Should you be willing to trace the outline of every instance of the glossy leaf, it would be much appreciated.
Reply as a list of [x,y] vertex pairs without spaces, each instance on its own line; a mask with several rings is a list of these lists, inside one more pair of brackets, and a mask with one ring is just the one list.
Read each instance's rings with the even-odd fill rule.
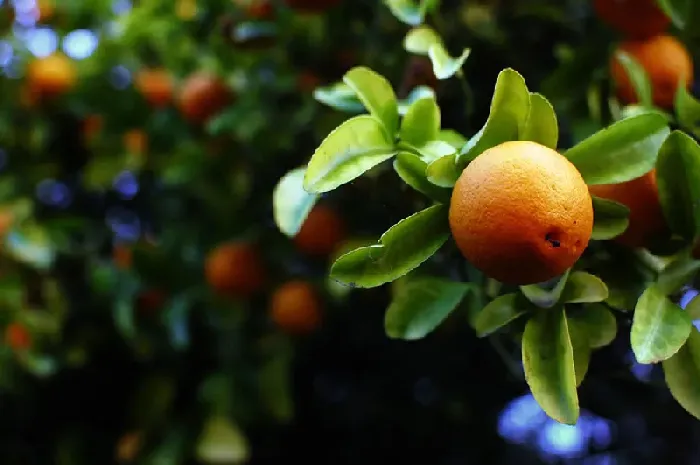
[[433,71],[436,78],[442,80],[450,78],[460,71],[470,54],[471,50],[467,48],[463,49],[462,53],[457,57],[451,57],[442,43],[435,43],[429,49],[428,54],[433,66]]
[[400,139],[415,146],[422,146],[438,138],[441,121],[441,117],[440,110],[434,98],[424,98],[415,101],[409,108],[401,123],[400,134]]
[[509,323],[525,314],[529,310],[526,304],[517,293],[501,295],[490,302],[480,311],[475,315],[472,324],[479,338],[488,336]]
[[690,132],[697,137],[700,136],[700,100],[696,99],[688,90],[684,81],[678,87],[674,102],[674,106],[678,121],[682,127]]
[[344,75],[343,80],[349,87],[353,89],[362,103],[373,116],[383,123],[389,136],[392,137],[397,132],[399,120],[397,98],[391,85],[387,79],[370,69],[365,67],[355,67],[349,71]]
[[652,99],[652,89],[650,80],[645,70],[635,58],[622,51],[616,51],[615,58],[619,64],[623,67],[628,77],[638,99],[642,106],[649,107],[653,106]]
[[407,184],[416,190],[437,201],[444,203],[449,202],[451,192],[447,189],[439,187],[428,181],[426,171],[428,165],[416,155],[406,152],[401,152],[396,158],[393,165],[394,169],[402,180]]
[[448,207],[440,204],[423,210],[399,222],[383,234],[378,245],[359,248],[340,257],[333,265],[330,272],[332,278],[350,285],[365,288],[376,287],[401,277],[419,266],[433,255],[449,238],[449,226],[447,218]]
[[665,295],[670,295],[679,291],[693,279],[697,275],[700,270],[700,260],[697,260],[687,255],[682,255],[670,263],[662,269],[657,278],[656,287]]
[[489,116],[485,125],[462,149],[457,159],[457,163],[461,168],[465,167],[468,163],[486,150],[505,142],[513,140],[518,140],[519,136],[526,126],[530,104],[530,95],[523,77],[513,69],[505,69],[498,76],[491,104]]
[[567,317],[567,324],[573,351],[575,375],[576,377],[576,387],[580,386],[584,379],[589,367],[591,353],[592,351],[586,328],[577,321]]
[[575,424],[579,416],[579,407],[576,389],[576,379],[573,348],[569,333],[567,322],[563,308],[557,308],[536,312],[526,325],[522,341],[522,356],[526,380],[536,401],[550,417],[564,424]]
[[399,115],[405,116],[409,109],[412,104],[418,100],[425,98],[430,98],[435,99],[436,97],[435,91],[429,86],[418,86],[413,89],[408,95],[405,99],[398,101],[398,107]]
[[533,304],[541,308],[550,308],[557,304],[560,300],[561,295],[566,284],[571,270],[567,270],[563,275],[547,283],[534,284],[519,287],[524,296]]
[[604,301],[608,296],[608,289],[604,282],[598,277],[582,271],[575,271],[570,274],[560,297],[560,302],[565,303],[591,303]]
[[656,172],[659,197],[667,222],[673,231],[687,239],[693,239],[700,234],[700,180],[700,146],[691,137],[680,131],[673,131],[663,144],[661,148],[656,166]]
[[604,304],[595,303],[586,305],[581,311],[571,313],[568,317],[570,322],[574,322],[584,328],[586,333],[590,348],[595,349],[607,346],[615,339],[617,332],[617,321],[611,310]]
[[392,13],[397,19],[406,24],[413,26],[419,25],[424,21],[426,10],[426,8],[423,3],[420,3],[416,0],[384,0],[384,2],[389,8]]
[[303,187],[306,168],[302,167],[288,172],[278,183],[273,192],[273,215],[276,223],[281,232],[290,237],[295,236],[299,231],[308,214],[318,199],[318,195],[308,193]]
[[670,132],[667,122],[663,117],[655,114],[646,114],[619,121],[587,138],[567,151],[565,155],[579,170],[587,184],[591,185],[620,183],[634,179],[647,173],[654,168],[659,150],[664,141]]
[[457,150],[461,149],[463,145],[467,142],[467,138],[462,135],[456,131],[449,129],[444,129],[440,131],[438,139],[449,144]]
[[469,289],[469,284],[462,283],[435,278],[415,278],[409,280],[396,292],[385,316],[385,328],[388,336],[395,339],[414,340],[421,339],[434,330],[441,322],[445,320],[461,301]]
[[690,334],[692,323],[687,313],[671,301],[656,287],[649,287],[642,295],[636,305],[631,332],[631,343],[632,349],[638,362],[644,364],[657,363],[669,358],[681,348]]
[[676,354],[662,363],[666,383],[671,393],[678,403],[687,411],[696,418],[700,420],[700,334],[697,329],[693,329],[690,334],[689,338]]
[[405,37],[403,44],[406,51],[419,55],[427,56],[431,47],[436,44],[441,44],[443,43],[441,38],[434,29],[428,26],[424,25],[411,29]]
[[592,196],[594,212],[594,226],[591,238],[595,240],[607,240],[615,238],[624,232],[627,228],[629,224],[629,208],[625,205],[608,199]]
[[426,173],[429,181],[437,186],[448,188],[453,187],[461,174],[461,170],[457,168],[456,159],[456,155],[451,155],[436,159],[428,165]]
[[353,89],[342,81],[331,85],[314,89],[313,95],[316,100],[332,108],[349,113],[361,113],[366,109]]
[[536,142],[552,149],[556,149],[558,143],[559,133],[557,117],[553,107],[549,101],[542,95],[538,93],[530,93],[530,106],[526,124],[524,130],[520,136],[520,140],[531,141]]
[[700,320],[700,295],[697,295],[686,305],[685,309],[692,321]]
[[327,192],[355,179],[371,168],[389,159],[395,155],[393,143],[378,120],[368,115],[360,115],[346,121],[329,134],[316,150],[308,164],[304,179],[304,189],[311,193],[320,193]]

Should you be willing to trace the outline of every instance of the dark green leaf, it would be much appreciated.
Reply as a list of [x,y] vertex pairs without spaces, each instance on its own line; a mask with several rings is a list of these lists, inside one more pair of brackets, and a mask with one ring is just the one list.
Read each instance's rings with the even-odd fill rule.
[[558,303],[569,276],[570,270],[567,270],[563,275],[556,279],[552,286],[552,282],[528,285],[519,287],[521,291],[526,298],[535,305],[541,308],[550,308]]
[[700,270],[700,260],[696,260],[685,253],[667,265],[658,275],[656,286],[664,295],[670,295],[679,291],[692,280]]
[[422,146],[438,138],[441,122],[441,117],[440,110],[434,98],[424,98],[415,101],[409,108],[401,124],[400,133],[400,139],[416,147]]
[[682,347],[689,335],[692,327],[692,323],[688,314],[670,300],[657,287],[649,287],[642,295],[636,305],[631,332],[631,343],[632,349],[638,362],[643,364],[658,363],[671,357]]
[[480,311],[475,315],[472,324],[479,338],[484,337],[489,335],[516,319],[525,314],[529,309],[526,303],[515,293],[500,296],[491,301]]
[[559,134],[557,117],[553,107],[547,99],[542,95],[538,93],[530,93],[530,107],[526,125],[522,133],[519,138],[521,140],[536,142],[549,148],[556,149],[558,142]]
[[592,196],[594,212],[594,225],[591,238],[595,240],[607,240],[615,238],[624,232],[627,228],[629,224],[629,208],[625,205],[608,199]]
[[583,381],[588,370],[592,349],[589,341],[588,334],[585,327],[575,320],[568,318],[567,323],[568,328],[573,351],[575,373],[576,377],[576,386],[578,387]]
[[689,338],[676,354],[662,363],[666,383],[672,395],[681,406],[692,415],[700,420],[700,334],[697,329],[693,329],[690,334]]
[[401,221],[388,230],[380,239],[380,245],[359,248],[340,257],[333,265],[330,272],[332,278],[350,285],[366,288],[376,287],[401,277],[419,266],[433,255],[449,238],[449,225],[447,219],[448,206],[438,204],[415,214]]
[[451,155],[436,159],[428,165],[426,173],[429,181],[437,186],[448,188],[453,187],[461,173],[456,164],[456,155]]
[[428,165],[416,155],[406,152],[401,152],[396,158],[393,165],[396,172],[404,182],[416,190],[437,201],[445,203],[449,202],[451,194],[450,190],[439,187],[428,181],[426,171]]
[[682,127],[690,132],[697,137],[700,137],[700,101],[693,96],[688,90],[684,81],[678,87],[674,103],[675,110],[677,115],[678,121]]
[[355,179],[371,168],[389,159],[395,155],[393,141],[389,139],[381,123],[373,117],[368,115],[360,115],[346,121],[329,134],[316,150],[308,164],[304,179],[304,189],[311,193],[320,193],[327,192]]
[[579,170],[588,185],[621,183],[637,178],[649,172],[654,168],[659,150],[670,132],[666,119],[656,114],[646,114],[619,121],[591,136],[567,151],[565,155]]
[[586,305],[581,311],[575,312],[569,315],[569,319],[570,325],[575,324],[585,329],[590,348],[595,349],[609,345],[615,339],[617,332],[617,322],[614,315],[607,306],[597,303]]
[[562,423],[574,425],[577,421],[579,416],[579,407],[576,389],[576,379],[573,348],[568,329],[567,322],[563,308],[559,307],[536,312],[526,325],[522,342],[522,356],[526,380],[536,401],[550,417]]
[[569,276],[560,298],[560,302],[565,303],[591,303],[604,301],[608,296],[608,289],[604,282],[598,277],[582,271],[574,271]]
[[638,61],[628,54],[622,51],[617,51],[615,58],[623,67],[635,91],[637,97],[642,106],[648,107],[652,107],[652,89],[650,80],[644,68],[640,65]]
[[697,295],[686,305],[685,310],[689,315],[692,321],[700,320],[700,295]]
[[385,314],[385,328],[388,336],[395,339],[414,340],[423,338],[437,327],[441,322],[445,320],[461,301],[469,289],[469,284],[460,283],[436,278],[411,278],[395,292],[393,299]]

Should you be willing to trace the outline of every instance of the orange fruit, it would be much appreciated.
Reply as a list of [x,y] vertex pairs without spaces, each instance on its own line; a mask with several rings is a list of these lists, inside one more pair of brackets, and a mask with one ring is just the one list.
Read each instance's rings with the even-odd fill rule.
[[184,117],[191,122],[197,124],[204,123],[225,108],[232,100],[233,95],[224,82],[216,76],[203,72],[199,72],[190,76],[184,83],[180,92],[179,99],[179,107]]
[[295,280],[286,283],[275,290],[271,298],[270,313],[272,321],[281,329],[292,334],[308,334],[317,328],[321,321],[321,302],[314,288],[307,281]]
[[126,132],[123,137],[124,143],[126,149],[129,153],[138,154],[142,154],[146,152],[148,143],[148,136],[143,130],[139,129],[133,129]]
[[27,329],[22,324],[14,322],[6,327],[5,336],[5,343],[11,348],[15,350],[26,350],[30,348],[32,342],[31,337]]
[[[689,89],[693,79],[693,61],[685,46],[675,38],[667,35],[659,35],[646,40],[627,41],[620,44],[618,50],[626,53],[639,62],[648,75],[651,83],[653,103],[661,108],[672,108],[680,80],[685,79]],[[611,76],[616,85],[617,94],[619,99],[626,104],[637,103],[637,97],[629,77],[614,54],[610,64]]]
[[588,245],[593,227],[593,213],[592,200],[586,184],[575,166],[559,153],[534,142],[513,141],[501,144],[482,153],[465,168],[454,187],[449,210],[449,222],[452,234],[459,249],[468,260],[488,276],[506,284],[523,285],[547,281],[562,274],[576,262]]
[[9,209],[0,210],[0,238],[6,236],[10,231],[14,223],[15,217],[14,213]]
[[126,433],[119,439],[116,446],[115,455],[116,460],[120,463],[132,462],[138,457],[143,445],[143,434],[139,431],[135,431]]
[[320,204],[313,207],[294,239],[294,243],[299,250],[309,255],[316,256],[327,256],[334,252],[337,247],[344,239],[346,234],[344,221],[335,211],[328,206]]
[[655,0],[594,0],[593,6],[597,16],[611,27],[630,38],[644,39],[664,32],[670,24],[670,20],[656,4]]
[[55,7],[54,0],[38,0],[34,8],[34,12],[36,19],[38,23],[44,23],[50,20],[54,15],[55,11]]
[[116,267],[123,270],[127,270],[132,267],[133,259],[133,253],[131,248],[127,246],[122,244],[118,244],[113,247],[113,261]]
[[169,104],[172,98],[174,85],[173,80],[170,74],[166,69],[157,68],[155,69],[146,69],[139,71],[135,77],[135,88],[142,94],[146,101],[154,107],[163,107]]
[[83,136],[86,142],[90,142],[97,136],[102,129],[104,122],[102,116],[98,115],[88,115],[83,122]]
[[43,98],[49,98],[57,96],[66,92],[72,88],[75,84],[77,79],[75,66],[69,58],[61,54],[57,53],[43,58],[38,58],[30,63],[27,70],[27,77],[31,91],[36,97]]
[[290,8],[302,13],[321,13],[340,4],[340,0],[284,0],[284,3]]
[[249,297],[259,291],[264,285],[266,278],[266,271],[261,258],[256,248],[249,244],[240,242],[229,242],[221,245],[211,251],[205,260],[205,273],[207,281],[214,291],[221,295],[232,297]]
[[616,242],[633,248],[646,247],[650,246],[654,240],[663,237],[667,230],[667,226],[659,198],[655,170],[640,177],[630,181],[618,184],[589,186],[589,190],[592,195],[606,199],[612,200],[625,205],[630,209],[629,222],[628,226],[623,234],[615,238]]

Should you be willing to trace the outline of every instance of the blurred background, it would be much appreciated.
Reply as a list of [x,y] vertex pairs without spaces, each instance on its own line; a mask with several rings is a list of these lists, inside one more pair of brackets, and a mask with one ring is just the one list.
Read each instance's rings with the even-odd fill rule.
[[[406,53],[401,44],[408,29],[378,0],[0,0],[0,235],[0,324],[4,333],[0,354],[0,463],[4,465],[69,465],[127,463],[154,465],[320,463],[397,463],[421,465],[566,464],[700,464],[700,425],[671,399],[659,368],[636,365],[629,349],[629,327],[621,327],[616,342],[594,354],[588,376],[580,391],[582,418],[575,427],[550,421],[527,392],[517,347],[509,338],[476,339],[461,307],[432,335],[415,342],[389,340],[382,325],[392,286],[358,291],[327,279],[328,265],[341,251],[373,239],[425,202],[389,170],[377,170],[321,200],[294,240],[282,235],[273,222],[272,191],[287,171],[306,163],[321,140],[353,110],[332,88],[352,66],[366,65],[388,77],[401,99],[423,85],[437,94],[444,126],[468,138],[485,123],[498,71],[512,66],[556,105],[565,149],[610,122],[612,116],[590,110],[609,98],[608,50],[618,38],[594,17],[589,0],[443,0],[435,22],[450,51],[472,48],[462,79],[436,80],[429,60]],[[459,268],[459,257],[439,255],[433,266]]]

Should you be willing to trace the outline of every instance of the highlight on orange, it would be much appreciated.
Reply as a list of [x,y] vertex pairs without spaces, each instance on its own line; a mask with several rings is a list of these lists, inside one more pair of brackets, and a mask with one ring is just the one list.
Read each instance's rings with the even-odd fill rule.
[[172,100],[174,89],[174,84],[172,76],[168,70],[161,68],[141,69],[136,75],[134,81],[135,87],[143,96],[146,101],[152,106],[156,108],[161,108],[168,105]]
[[[625,52],[637,61],[645,70],[651,83],[653,103],[659,107],[668,109],[673,107],[675,96],[680,82],[684,80],[689,88],[692,83],[694,75],[694,68],[692,59],[688,51],[682,43],[674,37],[666,35],[658,35],[646,40],[632,40],[623,42],[618,46],[617,51]],[[615,85],[618,98],[625,104],[637,103],[638,99],[630,78],[614,52],[611,58],[610,67],[611,76]]]
[[276,289],[272,296],[270,306],[270,316],[275,325],[286,332],[299,335],[311,333],[321,325],[321,301],[316,291],[310,283],[302,280],[294,280],[285,283]]
[[46,57],[36,59],[30,62],[27,69],[27,79],[29,86],[29,90],[35,98],[41,99],[46,98],[53,98],[65,93],[74,87],[77,81],[77,74],[75,65],[71,59],[60,53],[55,53]]
[[209,252],[204,264],[206,280],[212,289],[219,295],[237,298],[245,298],[250,297],[261,290],[266,281],[266,269],[257,249],[251,244],[244,242],[229,242],[220,245]]
[[317,204],[312,209],[297,234],[294,238],[294,242],[297,248],[304,253],[313,256],[327,256],[333,253],[339,245],[346,237],[346,228],[345,223],[341,216],[333,209],[329,206],[324,204]]

